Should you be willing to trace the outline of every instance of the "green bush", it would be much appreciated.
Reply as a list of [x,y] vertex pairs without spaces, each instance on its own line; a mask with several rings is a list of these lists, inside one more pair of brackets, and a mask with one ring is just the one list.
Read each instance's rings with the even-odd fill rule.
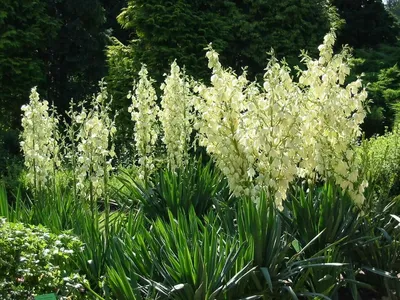
[[370,186],[369,190],[373,192],[372,196],[376,199],[381,199],[384,203],[381,204],[386,205],[394,196],[400,195],[400,126],[382,136],[374,137],[364,142],[359,152],[360,158],[363,162],[366,175]]
[[85,297],[80,293],[84,291],[82,284],[84,279],[77,274],[72,272],[73,259],[75,254],[82,250],[82,243],[76,238],[68,234],[55,235],[51,233],[43,227],[31,226],[26,226],[21,223],[13,223],[7,222],[5,218],[0,218],[0,299],[32,299],[36,295],[51,293],[55,293],[61,297],[71,297],[68,299],[82,299]]

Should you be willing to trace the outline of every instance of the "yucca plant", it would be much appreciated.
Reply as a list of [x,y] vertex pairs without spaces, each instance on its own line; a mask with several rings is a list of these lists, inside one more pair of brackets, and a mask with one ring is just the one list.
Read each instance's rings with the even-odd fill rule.
[[172,212],[175,217],[180,209],[188,213],[192,205],[198,217],[206,214],[218,197],[227,199],[229,195],[229,190],[227,182],[222,174],[218,169],[214,168],[212,161],[208,161],[205,165],[200,157],[199,159],[191,158],[187,165],[173,170],[169,168],[159,172],[154,181],[155,193],[156,197],[160,199],[161,211],[165,211],[166,207]]
[[399,245],[400,241],[400,234],[398,224],[396,217],[400,214],[400,196],[396,196],[399,186],[397,182],[399,178],[399,133],[398,128],[382,136],[369,139],[371,140],[364,141],[362,146],[359,150],[359,155],[362,162],[365,175],[368,179],[369,185],[365,192],[365,196],[366,200],[363,206],[364,214],[359,228],[360,234],[368,238],[357,247],[353,247],[353,259],[362,271],[358,277],[359,279],[372,285],[378,290],[380,294],[385,294],[389,297],[396,298],[393,294],[394,290],[398,296],[400,293],[400,281],[399,277],[400,269],[400,249]]
[[138,283],[138,276],[135,269],[128,263],[126,261],[129,256],[127,253],[134,253],[133,247],[132,238],[140,234],[144,226],[144,218],[142,213],[139,211],[136,213],[130,213],[125,216],[121,215],[111,223],[114,225],[111,231],[113,237],[109,242],[109,259],[107,266],[105,286],[104,290],[105,290],[106,297],[121,299],[141,299],[141,295]]
[[189,162],[180,168],[172,169],[168,168],[159,170],[150,184],[142,184],[126,172],[121,176],[117,176],[118,180],[122,183],[119,194],[131,199],[131,203],[139,202],[147,216],[153,218],[162,216],[168,220],[168,210],[176,217],[179,210],[188,212],[192,206],[198,216],[205,215],[217,200],[221,201],[229,199],[229,190],[227,182],[219,170],[214,167],[212,162],[203,163],[201,158],[191,158]]
[[380,294],[384,294],[391,299],[396,299],[400,292],[400,233],[399,228],[400,218],[395,215],[389,215],[385,209],[382,213],[373,215],[367,215],[363,217],[363,221],[359,231],[369,239],[365,241],[358,243],[357,247],[353,247],[353,260],[357,262],[357,266],[362,270],[361,274],[358,276],[359,280],[371,285],[375,287]]
[[286,209],[282,214],[290,231],[294,234],[301,244],[304,245],[311,241],[314,237],[324,231],[319,238],[308,250],[312,252],[317,252],[327,246],[341,240],[349,240],[356,237],[356,231],[359,224],[360,211],[354,203],[350,196],[332,182],[327,181],[323,186],[313,186],[307,187],[307,193],[305,187],[300,185],[293,186],[292,191],[286,204]]
[[8,221],[13,222],[23,222],[27,223],[30,218],[31,213],[29,208],[22,199],[20,191],[18,190],[15,196],[15,200],[12,204],[8,198],[6,189],[2,186],[0,186],[0,216],[5,217]]
[[[351,247],[351,257],[359,270],[357,278],[361,281],[371,285],[381,294],[386,294],[388,297],[397,298],[392,294],[395,290],[398,296],[400,293],[400,281],[399,277],[400,269],[400,234],[398,224],[396,217],[400,214],[400,198],[396,197],[390,196],[388,192],[382,192],[382,188],[379,183],[382,179],[373,176],[375,170],[367,171],[371,166],[370,162],[366,169],[368,174],[371,178],[371,185],[365,190],[366,200],[362,208],[364,215],[360,218],[359,235],[365,238],[358,241],[355,247]],[[378,157],[384,168],[387,166],[387,157]],[[389,163],[394,163],[390,160]]]
[[240,259],[246,251],[244,244],[240,244],[237,240],[224,234],[214,218],[214,222],[203,224],[194,211],[192,207],[187,214],[180,211],[176,217],[169,211],[167,222],[161,218],[152,221],[150,229],[144,227],[140,234],[132,237],[131,241],[124,242],[120,254],[125,264],[126,270],[133,269],[139,277],[143,297],[150,297],[150,299],[236,299],[241,296],[238,292],[242,290],[248,276],[253,270],[251,260],[246,264]]
[[135,165],[127,167],[119,165],[121,166],[116,167],[116,171],[110,177],[109,184],[110,198],[117,206],[122,207],[133,207],[141,202],[137,200],[140,198],[140,191],[138,185],[136,184],[138,176],[138,169]]
[[338,290],[342,287],[348,285],[351,289],[353,297],[357,297],[358,291],[355,284],[359,283],[353,279],[355,274],[352,268],[349,250],[360,240],[365,241],[367,238],[359,234],[358,227],[359,229],[361,211],[354,203],[351,197],[339,187],[337,187],[332,181],[328,181],[321,186],[316,185],[307,187],[307,193],[302,185],[293,186],[292,191],[286,204],[286,209],[282,214],[288,229],[298,242],[300,247],[303,247],[311,241],[318,235],[319,236],[305,252],[306,256],[311,256],[317,253],[323,254],[327,261],[346,264],[347,268],[339,268],[335,267],[322,269],[316,268],[310,271],[311,283],[313,289],[331,297],[337,297]]
[[[309,255],[309,251],[320,237],[322,233],[317,233],[308,243],[303,245],[292,235],[288,232],[286,232],[282,216],[277,210],[273,201],[269,201],[265,193],[262,193],[257,205],[248,199],[242,199],[238,208],[237,225],[240,241],[249,241],[250,247],[247,259],[254,259],[254,265],[258,267],[256,272],[252,277],[253,287],[263,299],[296,299],[301,296],[306,297],[325,297],[326,291],[317,289],[312,284],[314,279],[319,276],[318,280],[323,280],[324,274],[320,274],[331,268],[342,268],[344,264],[338,263],[328,254],[331,249],[329,246]],[[324,270],[318,273],[317,270]]]

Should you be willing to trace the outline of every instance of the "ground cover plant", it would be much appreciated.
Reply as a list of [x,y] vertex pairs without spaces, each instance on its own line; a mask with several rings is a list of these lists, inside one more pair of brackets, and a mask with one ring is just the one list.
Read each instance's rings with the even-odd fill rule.
[[27,227],[20,223],[8,223],[3,217],[0,221],[0,231],[1,235],[0,244],[1,248],[0,257],[1,255],[0,266],[2,270],[0,280],[0,295],[2,299],[33,299],[33,295],[36,294],[55,292],[65,299],[74,295],[80,297],[84,280],[79,274],[74,272],[72,260],[76,259],[76,255],[82,250],[82,244],[77,238],[67,234],[54,235],[44,228],[32,226]]
[[[131,92],[126,96],[133,102],[129,109],[133,126],[135,155],[129,166],[119,167],[113,143],[116,132],[115,119],[110,110],[111,100],[105,82],[100,82],[100,90],[90,103],[72,104],[64,122],[34,88],[31,92],[30,103],[23,107],[21,145],[25,161],[25,171],[21,179],[26,192],[17,192],[9,199],[4,188],[0,194],[0,213],[8,227],[44,226],[55,236],[69,229],[69,234],[83,243],[82,248],[56,267],[58,273],[72,272],[80,293],[69,293],[70,299],[263,299],[362,299],[366,297],[385,296],[395,300],[400,294],[400,201],[395,183],[398,179],[397,150],[398,131],[361,143],[361,125],[366,114],[367,95],[360,78],[348,83],[350,53],[347,48],[334,55],[335,31],[330,31],[318,48],[319,57],[314,59],[302,52],[303,66],[294,73],[285,62],[271,56],[262,83],[248,80],[245,69],[240,75],[221,65],[218,53],[209,45],[206,55],[212,73],[209,84],[192,80],[174,61],[157,94],[155,85],[144,64]],[[13,299],[25,299],[51,289],[60,298],[66,296],[56,276],[40,290],[41,274],[36,285],[20,282],[11,284],[7,293]],[[17,230],[7,232],[20,248]],[[26,294],[17,295],[22,288]]]

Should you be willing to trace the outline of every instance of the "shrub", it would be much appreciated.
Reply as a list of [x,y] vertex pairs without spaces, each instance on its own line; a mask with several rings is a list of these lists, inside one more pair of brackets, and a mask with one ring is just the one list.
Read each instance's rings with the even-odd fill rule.
[[30,226],[26,226],[21,223],[10,223],[1,217],[0,225],[0,299],[33,299],[33,296],[40,294],[55,293],[63,297],[72,297],[72,299],[80,299],[84,298],[80,293],[83,289],[82,284],[84,279],[77,274],[72,272],[72,263],[74,254],[82,250],[82,243],[76,238],[68,234],[55,235],[51,233],[43,227]]
[[359,157],[363,160],[364,170],[367,175],[371,188],[374,192],[374,197],[385,198],[389,200],[394,196],[400,194],[399,184],[400,176],[400,126],[382,136],[374,137],[364,142],[363,146],[359,149]]

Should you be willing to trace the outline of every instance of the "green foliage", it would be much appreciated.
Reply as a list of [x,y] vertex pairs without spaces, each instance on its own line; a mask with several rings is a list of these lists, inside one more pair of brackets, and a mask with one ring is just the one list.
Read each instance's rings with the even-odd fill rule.
[[[333,285],[328,288],[323,285],[326,281],[325,275],[334,272],[338,273],[343,270],[344,264],[336,262],[337,257],[332,255],[332,246],[328,244],[318,249],[318,242],[323,232],[318,232],[304,244],[297,232],[298,225],[288,228],[284,218],[276,209],[272,201],[267,201],[265,194],[260,197],[258,206],[249,200],[240,202],[238,210],[237,223],[240,241],[248,241],[251,246],[249,255],[246,259],[254,259],[254,264],[258,266],[256,274],[252,278],[253,289],[257,290],[257,294],[263,295],[264,299],[296,299],[303,296],[316,297],[325,297],[331,294],[335,285],[339,283],[336,277],[332,278]],[[306,218],[305,213],[302,217]]]
[[117,16],[119,15],[121,11],[126,5],[126,0],[101,0],[102,5],[104,9],[106,18],[105,27],[107,31],[106,35],[115,37],[119,40],[124,43],[128,40],[129,36],[129,32],[125,31],[120,25],[117,20]]
[[19,180],[20,175],[23,170],[23,161],[20,155],[18,136],[19,138],[19,132],[15,130],[0,130],[0,183],[10,192],[14,192],[18,190]]
[[120,194],[121,198],[132,199],[134,204],[138,200],[144,212],[148,217],[168,217],[168,210],[175,216],[182,210],[188,213],[193,206],[197,216],[202,216],[218,201],[226,201],[229,197],[229,190],[226,180],[218,169],[217,170],[211,161],[205,164],[199,159],[190,159],[187,165],[175,170],[167,169],[160,170],[154,177],[151,182],[146,185],[141,184],[127,174],[121,176],[117,176],[118,180],[122,183],[124,192]]
[[0,13],[0,112],[3,117],[1,122],[2,126],[14,128],[18,127],[19,122],[20,108],[25,102],[29,95],[29,90],[34,86],[39,85],[43,85],[46,79],[45,70],[45,63],[42,58],[42,54],[47,48],[50,42],[56,35],[60,27],[59,22],[48,15],[47,10],[48,7],[46,2],[42,0],[25,1],[19,0],[5,0],[1,2]]
[[[287,205],[287,210],[283,215],[287,225],[294,236],[297,243],[305,252],[306,258],[317,254],[322,255],[326,258],[327,262],[343,263],[342,269],[333,265],[327,268],[315,268],[310,271],[311,283],[312,288],[328,296],[335,296],[340,288],[349,283],[350,287],[355,284],[351,280],[356,270],[350,266],[346,266],[351,262],[348,251],[359,237],[357,233],[359,225],[360,210],[356,206],[349,195],[345,193],[337,186],[331,182],[327,182],[322,187],[314,186],[309,186],[307,193],[302,185],[293,186],[293,191],[289,198]],[[314,242],[306,249],[303,247],[312,241]]]
[[386,8],[396,17],[399,22],[400,20],[400,1],[398,0],[387,0],[386,3]]
[[137,74],[141,63],[145,63],[158,82],[162,79],[162,74],[168,70],[169,65],[174,59],[178,59],[178,64],[186,66],[188,74],[203,79],[208,77],[203,49],[212,41],[214,49],[221,53],[222,61],[238,71],[245,66],[249,66],[250,77],[262,72],[268,56],[267,52],[272,46],[280,59],[282,56],[297,57],[299,49],[315,49],[322,37],[329,28],[328,8],[324,1],[317,0],[304,2],[286,0],[278,3],[270,1],[237,1],[221,0],[212,2],[202,1],[180,1],[174,4],[155,0],[151,1],[131,0],[118,18],[124,28],[133,30],[137,39],[131,44],[133,51],[132,60]]
[[[399,82],[398,68],[395,64],[399,61],[399,46],[398,37],[400,33],[400,23],[396,19],[384,6],[381,0],[335,0],[331,3],[338,8],[338,12],[341,18],[345,20],[345,24],[338,34],[338,40],[339,44],[347,44],[354,48],[355,66],[351,73],[357,76],[364,72],[363,82],[372,84],[367,87],[369,98],[373,101],[370,105],[370,111],[362,127],[367,138],[375,134],[383,134],[386,127],[392,128],[399,99]],[[393,7],[393,3],[387,3],[387,7]]]
[[387,126],[391,130],[396,122],[396,109],[400,100],[400,79],[399,68],[397,64],[400,59],[400,41],[392,45],[383,44],[373,49],[371,48],[357,49],[354,52],[355,59],[353,60],[354,66],[352,72],[353,76],[364,73],[363,80],[367,85],[368,96],[371,101],[369,105],[370,111],[362,127],[365,133],[366,137],[370,137],[374,134],[384,134]]
[[[398,294],[400,290],[400,282],[399,278],[400,270],[400,255],[399,230],[400,200],[399,196],[395,197],[388,195],[384,188],[390,187],[390,183],[383,183],[381,188],[378,181],[371,181],[371,186],[367,192],[367,199],[364,210],[366,213],[361,219],[359,229],[359,235],[363,238],[356,242],[356,247],[352,247],[352,251],[351,258],[356,268],[360,270],[356,279],[372,286],[377,290],[379,294],[386,295],[391,299],[397,299],[394,293]],[[397,182],[392,188],[399,189]],[[394,179],[388,175],[388,180]]]
[[391,44],[395,43],[400,32],[400,27],[393,15],[390,14],[385,8],[382,0],[333,0],[332,3],[338,10],[340,17],[345,20],[345,24],[338,36],[339,45],[343,44],[347,44],[355,48],[370,47],[375,47],[382,43]]
[[[99,202],[94,213],[88,209],[89,203],[74,198],[70,188],[58,189],[56,194],[38,194],[40,201],[25,202],[20,196],[14,204],[8,205],[4,189],[0,195],[0,214],[14,221],[23,221],[30,224],[42,224],[57,233],[70,228],[85,244],[84,250],[77,253],[66,265],[83,273],[88,281],[85,285],[88,295],[100,299],[109,297],[113,299],[194,299],[194,294],[201,295],[200,299],[212,299],[211,294],[218,290],[216,299],[232,299],[241,296],[263,297],[267,299],[294,299],[298,297],[309,297],[340,296],[341,287],[351,288],[357,294],[357,289],[373,287],[386,295],[396,288],[397,281],[392,277],[398,272],[399,240],[396,219],[390,215],[399,215],[399,205],[392,204],[381,213],[381,207],[370,197],[362,217],[349,199],[330,183],[321,188],[312,188],[306,193],[299,186],[284,211],[280,214],[271,202],[262,195],[258,205],[247,199],[237,200],[232,208],[219,201],[208,212],[196,211],[193,206],[175,213],[163,211],[156,220],[152,211],[138,210],[135,204],[130,210],[116,207],[110,214],[108,224],[102,210],[103,203]],[[179,177],[177,173],[171,173],[168,178]],[[105,234],[107,223],[110,233]],[[179,185],[170,185],[179,190]],[[368,274],[366,278],[360,270]]]
[[0,297],[3,299],[31,299],[36,295],[54,292],[59,295],[71,297],[74,299],[84,299],[81,293],[83,278],[77,274],[72,272],[71,266],[76,254],[81,251],[82,243],[76,238],[68,234],[55,235],[50,233],[44,227],[26,226],[20,223],[9,223],[4,219],[0,219]]
[[207,215],[208,222],[203,225],[192,208],[188,213],[179,212],[176,218],[169,212],[167,221],[160,218],[151,223],[150,230],[143,228],[139,235],[134,236],[124,244],[123,252],[120,253],[121,259],[125,259],[126,270],[134,269],[140,276],[141,290],[153,299],[231,299],[242,296],[246,286],[247,278],[254,269],[250,262],[245,263],[242,259],[247,247],[238,243],[235,237],[225,235],[212,214]]
[[393,132],[389,132],[382,136],[377,136],[365,141],[359,151],[359,155],[364,165],[364,171],[368,179],[370,187],[369,197],[375,199],[377,203],[382,203],[381,210],[394,197],[400,194],[400,133],[399,128],[395,128]]
[[[399,218],[395,215],[390,215],[390,211],[394,208],[388,205],[383,211],[369,214],[363,218],[363,223],[359,228],[361,236],[365,237],[364,241],[360,241],[357,246],[352,248],[353,253],[352,256],[353,262],[364,272],[357,275],[358,280],[375,287],[380,293],[389,296],[390,299],[397,299],[393,293],[394,291],[398,294],[400,290],[400,281],[398,277],[400,273],[400,236],[398,228],[399,224]],[[397,212],[399,212],[399,207],[397,202]]]
[[[80,274],[84,274],[87,280],[83,288],[88,291],[88,295],[94,296],[98,299],[101,299],[93,289],[101,294],[107,268],[111,267],[110,263],[115,259],[110,259],[110,254],[113,250],[110,245],[112,240],[118,237],[122,231],[133,234],[132,224],[142,224],[136,221],[135,214],[131,212],[127,216],[118,212],[110,213],[108,224],[103,213],[98,210],[97,205],[94,211],[88,210],[89,202],[82,199],[76,199],[73,194],[71,187],[60,187],[53,193],[45,193],[37,194],[37,199],[28,200],[19,193],[14,203],[9,203],[4,189],[0,189],[0,215],[15,222],[22,222],[35,225],[41,224],[53,232],[61,234],[66,230],[70,230],[84,242],[85,246],[83,250],[76,253],[73,260],[69,261],[69,268],[78,269]],[[106,225],[110,231],[108,235],[104,234]]]
[[[286,219],[287,224],[295,234],[301,245],[305,245],[311,241],[316,235],[321,234],[317,241],[309,248],[310,253],[315,253],[323,249],[328,245],[354,238],[358,224],[358,220],[360,212],[354,204],[350,196],[332,183],[325,183],[322,187],[310,186],[307,194],[302,186],[293,186],[293,193],[289,198],[288,205],[289,215]],[[335,218],[330,217],[334,214]],[[296,224],[295,228],[292,224]]]
[[133,126],[125,126],[131,123],[131,116],[127,109],[132,103],[131,99],[127,97],[128,93],[131,89],[134,76],[137,74],[132,58],[134,54],[133,48],[129,45],[125,45],[113,37],[110,44],[107,49],[107,61],[108,69],[107,78],[108,86],[114,100],[112,104],[112,109],[119,115],[116,119],[116,127],[118,128],[118,132],[115,143],[117,144],[116,151],[118,156],[122,161],[127,160],[131,163],[130,158],[134,155],[133,148],[134,143],[133,136]]
[[330,29],[331,23],[335,17],[332,12],[326,1],[315,0],[307,1],[297,1],[287,0],[278,2],[266,0],[262,1],[236,1],[236,5],[240,16],[239,22],[235,21],[233,26],[234,38],[221,53],[223,63],[230,66],[237,71],[247,65],[251,80],[254,75],[259,75],[263,74],[264,67],[269,57],[268,51],[272,48],[277,58],[280,59],[285,58],[288,63],[292,66],[299,63],[298,53],[299,49],[303,49],[313,56],[317,54],[316,50],[325,33]]
[[[96,183],[103,182],[104,193],[90,199],[76,192],[77,175],[82,186],[89,182],[85,174],[106,163],[107,157],[93,165],[85,165],[79,175],[68,169],[53,175],[58,185],[34,194],[32,199],[17,193],[14,202],[8,202],[5,190],[0,189],[0,215],[12,220],[35,225],[42,224],[58,235],[69,229],[85,243],[85,248],[64,260],[61,269],[50,267],[36,277],[47,282],[53,280],[60,293],[68,293],[60,276],[75,271],[85,276],[84,288],[88,295],[97,299],[257,299],[340,298],[342,289],[349,290],[356,300],[361,288],[374,289],[388,296],[399,291],[399,275],[400,239],[398,228],[399,202],[394,196],[398,193],[398,170],[397,131],[390,135],[369,141],[361,161],[371,181],[365,205],[357,209],[348,194],[328,181],[323,187],[296,185],[282,213],[276,209],[273,197],[264,192],[252,199],[238,199],[230,195],[226,179],[210,162],[192,159],[184,167],[172,170],[162,166],[147,182],[140,182],[134,165],[110,175],[115,178],[101,177],[110,170],[100,167]],[[199,78],[208,78],[202,48],[211,41],[216,49],[222,51],[221,62],[238,70],[243,65],[249,65],[250,77],[261,73],[267,56],[262,53],[273,45],[278,56],[285,55],[290,63],[296,60],[297,48],[314,47],[328,24],[328,10],[323,1],[284,1],[276,4],[271,1],[181,1],[177,2],[130,0],[118,20],[136,35],[127,47],[115,40],[108,53],[111,85],[117,98],[115,107],[123,112],[127,108],[125,87],[129,87],[142,62],[147,63],[150,71],[160,80],[171,61],[176,58],[181,65],[186,63],[187,73]],[[47,75],[55,83],[48,95],[52,98],[60,96],[60,104],[73,93],[89,93],[103,66],[79,65],[80,60],[90,61],[84,52],[94,56],[92,63],[102,60],[98,50],[104,38],[98,31],[104,24],[103,13],[98,1],[75,1],[54,1],[48,12],[60,21],[60,46],[45,50],[51,57]],[[384,70],[374,74],[375,66],[371,67],[371,76],[377,76],[370,88],[389,107],[397,101],[399,70],[388,57]],[[105,134],[96,123],[85,121],[88,114],[83,111],[69,116],[80,120],[82,132],[95,139],[93,147],[106,155],[109,145],[102,148],[98,141]],[[75,147],[76,137],[71,133],[70,140],[73,144],[66,156],[73,156],[67,168],[76,168],[78,161],[87,161],[89,152]],[[42,255],[46,245],[31,238],[25,238]],[[252,171],[261,177],[277,165],[266,162],[267,167]],[[43,267],[40,261],[29,260],[31,270]],[[356,165],[348,165],[341,176],[356,170]],[[29,276],[16,274],[15,278],[31,283]],[[12,224],[14,230],[7,233],[19,236],[20,228]],[[318,74],[310,89],[310,94],[321,79]],[[0,251],[14,249],[13,245],[0,245]],[[127,130],[120,138],[127,141],[131,138]],[[320,128],[329,138],[329,125]],[[43,236],[59,238],[45,230]],[[120,126],[125,128],[127,119],[121,118]],[[250,121],[257,123],[263,111]],[[221,91],[230,86],[223,80]],[[338,81],[348,73],[345,67]],[[326,49],[324,58],[330,58],[330,51]],[[332,148],[346,150],[336,143]],[[327,36],[326,43],[330,43],[334,36]],[[217,139],[216,148],[224,146]],[[79,129],[71,125],[70,133]],[[248,108],[240,108],[239,115]],[[76,40],[89,44],[81,45]],[[111,194],[108,183],[113,187]]]
[[[374,104],[384,109],[384,116],[387,124],[391,128],[400,121],[400,115],[396,110],[400,103],[400,70],[397,64],[392,67],[380,70],[377,77],[377,81],[373,82],[369,87],[369,94],[371,98],[378,100]],[[383,101],[383,103],[378,103]]]
[[89,96],[96,91],[98,82],[105,74],[106,69],[105,64],[105,56],[104,49],[106,44],[105,13],[100,0],[72,0],[66,1],[48,0],[48,15],[60,25],[56,37],[52,39],[50,44],[43,52],[42,57],[43,61],[46,65],[46,85],[43,89],[47,92],[43,94],[48,101],[54,102],[61,112],[65,112],[71,99],[80,100]]
[[366,192],[366,201],[363,209],[365,213],[361,219],[360,225],[358,229],[360,236],[365,238],[357,243],[357,247],[353,247],[352,261],[363,271],[358,274],[358,279],[377,288],[380,294],[385,294],[391,299],[397,299],[393,292],[399,293],[400,289],[400,282],[397,275],[400,274],[400,264],[399,229],[400,200],[399,196],[400,192],[399,187],[400,172],[399,165],[400,159],[399,144],[400,140],[399,135],[399,129],[396,127],[393,132],[389,132],[382,136],[375,137],[363,143],[359,150],[359,156],[364,164],[364,171],[369,182],[369,186]]
[[37,85],[40,91],[50,102],[54,102],[61,111],[65,111],[71,98],[82,99],[94,92],[97,86],[97,82],[104,76],[106,70],[104,49],[106,44],[105,13],[100,0],[71,1],[45,0],[24,1],[4,0],[0,8],[0,34],[2,38],[0,42],[0,102],[1,112],[4,117],[1,123],[5,126],[15,129],[19,127],[19,110],[28,98],[30,88]]

